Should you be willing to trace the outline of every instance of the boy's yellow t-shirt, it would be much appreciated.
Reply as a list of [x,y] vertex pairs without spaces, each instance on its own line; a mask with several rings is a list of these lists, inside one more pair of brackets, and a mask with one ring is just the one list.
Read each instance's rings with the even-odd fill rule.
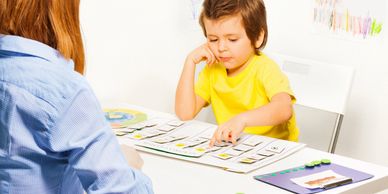
[[[261,54],[260,56],[256,55],[252,58],[247,67],[238,74],[232,77],[228,77],[225,67],[221,64],[207,65],[201,72],[195,85],[195,93],[201,97],[210,104],[212,104],[213,111],[218,124],[222,124],[238,114],[250,110],[260,107],[269,103],[271,98],[275,95],[281,92],[285,92],[291,95],[293,104],[295,102],[295,98],[289,84],[288,78],[281,71],[277,64],[265,55]],[[245,128],[244,132],[253,134],[263,135],[297,142],[299,131],[296,125],[294,112],[289,122],[274,126],[265,126],[249,127]]]

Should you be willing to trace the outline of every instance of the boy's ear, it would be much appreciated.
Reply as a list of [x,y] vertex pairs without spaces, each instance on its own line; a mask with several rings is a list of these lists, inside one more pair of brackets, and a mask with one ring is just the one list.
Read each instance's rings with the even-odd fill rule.
[[256,42],[255,43],[255,48],[257,49],[262,45],[264,38],[265,32],[263,31],[262,30]]

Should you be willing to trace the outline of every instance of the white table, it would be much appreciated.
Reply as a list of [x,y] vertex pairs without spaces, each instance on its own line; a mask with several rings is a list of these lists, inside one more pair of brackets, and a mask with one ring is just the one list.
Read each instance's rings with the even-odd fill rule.
[[[246,194],[267,193],[290,193],[284,190],[256,180],[252,177],[255,175],[269,173],[302,165],[311,161],[324,158],[329,159],[334,163],[356,169],[374,175],[373,178],[364,181],[343,186],[320,193],[324,194],[329,193],[374,193],[388,188],[388,168],[342,156],[332,154],[309,148],[305,148],[290,156],[277,162],[247,174],[240,174],[226,171],[219,168],[171,158],[141,151],[140,153],[144,161],[143,171],[152,179],[154,190],[156,194],[231,194],[242,193]],[[126,142],[122,138],[120,142]]]
[[[266,193],[264,194],[285,193],[290,193],[290,192],[262,182],[255,180],[253,176],[279,171],[303,165],[314,160],[326,159],[330,159],[333,163],[348,167],[374,175],[374,178],[328,190],[320,193],[324,194],[329,193],[358,193],[362,194],[369,193],[375,193],[388,188],[388,167],[381,166],[329,153],[306,147],[299,151],[279,161],[246,174],[240,174],[227,171],[220,168],[172,158],[151,153],[139,151],[144,161],[143,171],[150,177],[153,183],[154,190],[156,194],[235,194],[240,193],[249,194]],[[173,115],[152,110],[141,107],[126,104],[122,104],[117,106],[146,112],[148,114],[155,114],[161,116],[174,118]],[[130,139],[121,137],[123,138],[119,138],[120,143],[131,145]]]

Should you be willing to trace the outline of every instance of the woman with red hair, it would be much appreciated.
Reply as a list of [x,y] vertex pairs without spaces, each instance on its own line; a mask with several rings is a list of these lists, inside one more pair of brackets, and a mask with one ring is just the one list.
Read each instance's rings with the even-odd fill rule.
[[[84,68],[84,53],[79,24],[79,0],[0,0],[0,193],[5,194],[12,193],[35,194],[56,193],[69,193],[74,194],[86,192],[91,193],[153,193],[150,180],[140,171],[130,167],[125,159],[97,100],[90,87],[82,75]],[[133,159],[138,160],[136,153]]]

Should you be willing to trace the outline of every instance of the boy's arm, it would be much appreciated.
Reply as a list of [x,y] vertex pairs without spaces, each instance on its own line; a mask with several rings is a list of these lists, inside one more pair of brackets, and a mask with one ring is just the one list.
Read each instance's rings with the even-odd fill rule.
[[291,97],[288,93],[282,92],[273,96],[271,100],[268,104],[256,109],[250,110],[237,115],[225,123],[219,126],[214,135],[210,143],[212,147],[217,140],[220,144],[222,140],[232,141],[232,143],[236,143],[236,140],[245,127],[260,126],[270,126],[277,125],[283,123],[287,121],[291,118],[292,114],[292,102]]
[[194,118],[202,108],[207,105],[206,101],[202,99],[202,98],[195,94],[194,89],[194,80],[195,70],[196,64],[186,60],[180,79],[178,85],[176,93],[175,110],[177,116],[182,120],[189,120]]
[[195,73],[195,69],[197,64],[204,60],[209,64],[213,64],[215,62],[215,58],[213,54],[208,47],[206,43],[197,48],[188,55],[185,62],[179,82],[176,90],[175,109],[176,115],[182,120],[189,120],[194,118],[202,108],[207,105],[206,101],[197,95],[195,93],[194,87]]
[[272,126],[277,125],[283,123],[287,121],[291,118],[292,114],[292,105],[291,96],[287,93],[283,92],[277,94],[272,97],[270,103],[259,108],[244,112],[238,115],[243,121],[247,127],[256,126]]

